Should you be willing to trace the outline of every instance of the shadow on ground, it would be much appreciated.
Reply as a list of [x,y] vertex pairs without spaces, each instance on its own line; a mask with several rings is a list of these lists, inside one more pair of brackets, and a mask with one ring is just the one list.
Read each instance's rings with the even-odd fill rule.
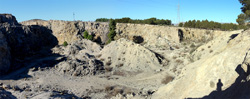
[[13,94],[5,90],[0,90],[0,99],[18,99],[13,95],[11,95]]

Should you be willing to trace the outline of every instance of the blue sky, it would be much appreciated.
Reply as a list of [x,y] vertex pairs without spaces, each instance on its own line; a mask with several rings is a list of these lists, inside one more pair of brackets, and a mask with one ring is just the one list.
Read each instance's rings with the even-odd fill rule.
[[[178,22],[177,14],[177,10],[178,0],[0,0],[0,13],[9,13],[15,15],[19,22],[32,19],[57,20],[73,20],[73,13],[75,13],[75,19],[85,21],[93,21],[97,18],[116,18],[129,17],[133,19],[144,19],[154,17],[161,19],[170,19],[174,23]],[[236,0],[180,0],[180,21],[184,21],[196,19],[201,20],[205,20],[205,19],[226,23],[233,22],[231,23],[236,23],[236,18],[241,12],[240,8],[241,4]]]

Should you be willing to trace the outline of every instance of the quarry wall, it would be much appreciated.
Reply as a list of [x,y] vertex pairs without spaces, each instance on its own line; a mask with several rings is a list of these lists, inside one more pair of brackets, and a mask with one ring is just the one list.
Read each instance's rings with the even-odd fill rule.
[[116,29],[117,34],[117,38],[125,37],[131,40],[133,39],[133,36],[143,36],[141,37],[145,40],[144,41],[152,45],[161,44],[162,41],[165,40],[169,42],[174,42],[178,43],[185,40],[197,42],[204,41],[208,41],[212,39],[218,35],[222,34],[220,33],[225,33],[225,31],[215,30],[198,29],[192,28],[177,27],[171,26],[162,26],[156,25],[138,24],[130,24],[118,23]]
[[68,43],[72,43],[71,42],[83,39],[83,33],[85,30],[88,31],[89,34],[94,35],[94,41],[98,42],[99,43],[105,43],[105,42],[107,39],[107,34],[109,31],[109,27],[108,23],[102,22],[101,23],[97,22],[88,22],[74,21],[70,21],[52,20],[47,21],[43,20],[31,20],[27,21],[21,22],[21,24],[26,25],[39,25],[47,27],[52,30],[54,36],[56,36],[58,40],[59,44],[63,44],[64,41],[67,41]]
[[[222,34],[220,33],[225,33],[225,31],[215,30],[198,29],[192,28],[177,27],[171,26],[165,26],[155,25],[141,24],[119,23],[117,23],[116,28],[117,35],[116,35],[115,39],[124,38],[126,38],[132,40],[137,36],[138,36],[142,37],[142,41],[146,44],[152,46],[162,46],[172,42],[179,43],[182,41],[186,40],[196,42],[205,42],[209,41],[218,35]],[[70,43],[77,40],[83,39],[83,33],[86,29],[90,34],[94,35],[94,41],[104,44],[108,39],[107,35],[109,32],[109,24],[106,22],[92,22],[72,21],[50,20],[49,21],[41,20],[31,20],[27,21],[21,22],[21,24],[26,25],[41,25],[47,27],[52,30],[54,36],[56,36],[58,40],[59,44],[63,44],[64,40]]]

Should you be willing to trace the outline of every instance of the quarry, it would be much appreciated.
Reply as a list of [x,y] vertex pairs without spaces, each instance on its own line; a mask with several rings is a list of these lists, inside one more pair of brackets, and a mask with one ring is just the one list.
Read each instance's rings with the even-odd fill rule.
[[[108,44],[109,22],[92,22],[74,21],[52,20],[30,20],[21,22],[17,22],[15,16],[8,14],[0,14],[0,99],[195,99],[199,98],[208,99],[246,99],[250,97],[250,80],[249,76],[250,72],[250,29],[245,29],[228,31],[190,28],[173,26],[123,23],[116,23],[116,34],[113,41]],[[86,31],[93,36],[93,40],[85,39],[83,33]],[[67,41],[67,45],[63,44]]]

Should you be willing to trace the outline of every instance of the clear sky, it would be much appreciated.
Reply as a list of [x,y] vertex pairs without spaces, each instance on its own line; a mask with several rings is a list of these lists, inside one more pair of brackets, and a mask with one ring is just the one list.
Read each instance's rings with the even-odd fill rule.
[[[75,13],[75,19],[85,21],[93,21],[97,18],[116,18],[129,17],[133,19],[144,19],[154,17],[161,19],[170,19],[174,23],[178,22],[177,14],[177,10],[178,0],[0,0],[0,13],[9,13],[15,15],[19,22],[32,19],[57,20],[73,20],[73,13]],[[214,21],[226,23],[233,22],[231,23],[236,23],[237,16],[241,13],[240,9],[241,5],[238,0],[180,0],[180,21],[184,21],[196,19],[199,20],[203,20],[207,19],[210,21]]]

